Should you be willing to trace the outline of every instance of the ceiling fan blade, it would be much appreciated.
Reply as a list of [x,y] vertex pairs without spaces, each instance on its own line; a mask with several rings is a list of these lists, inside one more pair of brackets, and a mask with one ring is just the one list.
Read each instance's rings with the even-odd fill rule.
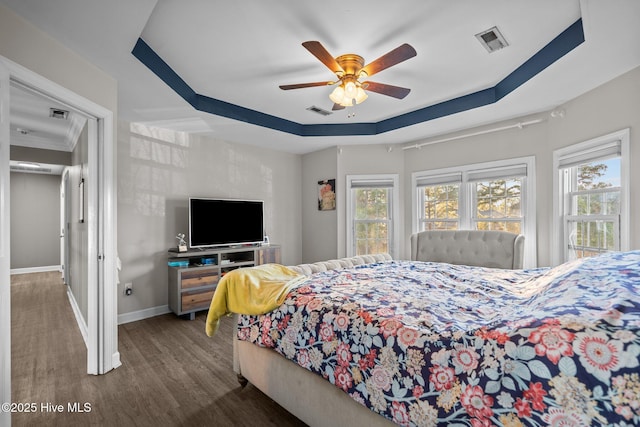
[[345,107],[339,104],[335,103],[334,104],[332,108],[333,112],[334,111],[345,109]]
[[323,82],[301,83],[300,84],[280,85],[280,89],[284,90],[288,90],[295,89],[311,87],[324,86],[331,85],[335,83],[336,82],[329,81],[325,81]]
[[390,85],[368,81],[362,84],[365,90],[393,97],[399,99],[403,99],[410,93],[411,89]]
[[362,70],[366,72],[369,77],[383,70],[409,59],[417,55],[417,53],[413,47],[406,43],[366,65]]
[[320,42],[316,41],[307,41],[302,43],[302,45],[317,58],[334,73],[343,73],[344,71],[333,56],[328,52]]

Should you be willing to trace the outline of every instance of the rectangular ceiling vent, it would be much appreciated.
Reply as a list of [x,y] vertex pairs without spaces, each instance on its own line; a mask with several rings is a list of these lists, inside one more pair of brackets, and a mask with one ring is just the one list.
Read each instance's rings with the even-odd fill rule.
[[500,32],[496,26],[490,29],[474,35],[490,54],[507,46],[508,44],[503,36]]
[[66,120],[68,117],[69,111],[64,110],[56,108],[50,108],[50,117],[53,118]]
[[306,110],[311,111],[324,116],[327,116],[332,114],[332,112],[322,109],[316,106],[313,106],[306,108]]

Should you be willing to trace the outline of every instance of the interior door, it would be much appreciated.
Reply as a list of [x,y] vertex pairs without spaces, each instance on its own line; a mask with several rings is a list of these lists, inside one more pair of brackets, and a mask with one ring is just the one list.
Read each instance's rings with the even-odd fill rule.
[[[0,58],[0,403],[11,402],[11,340],[10,272],[10,190],[9,181],[10,177],[9,156],[10,144],[9,83],[9,72]],[[5,426],[11,425],[10,411],[0,410],[0,425]]]

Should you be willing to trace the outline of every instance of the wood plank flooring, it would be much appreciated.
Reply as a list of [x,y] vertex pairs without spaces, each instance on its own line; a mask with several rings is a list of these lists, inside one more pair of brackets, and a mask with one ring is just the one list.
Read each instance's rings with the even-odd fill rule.
[[[123,365],[105,375],[91,376],[86,374],[86,350],[58,272],[13,275],[11,286],[12,310],[12,402],[35,404],[37,410],[32,413],[14,413],[12,417],[13,426],[180,426],[304,426],[304,424],[251,385],[241,389],[232,368],[232,318],[223,318],[218,334],[212,339],[204,334],[206,312],[198,314],[194,321],[184,320],[170,314],[121,325],[119,329],[119,349]],[[63,412],[57,413],[46,410],[48,404],[63,405]],[[69,404],[85,408],[89,411],[73,413],[69,411]]]

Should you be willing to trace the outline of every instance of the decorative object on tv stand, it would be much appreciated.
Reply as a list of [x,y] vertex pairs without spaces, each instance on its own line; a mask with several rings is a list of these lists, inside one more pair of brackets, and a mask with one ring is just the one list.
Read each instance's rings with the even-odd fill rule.
[[178,233],[176,237],[176,238],[178,241],[178,252],[186,252],[187,250],[187,245],[185,239],[186,235],[183,233]]
[[323,211],[332,210],[336,210],[335,180],[335,179],[330,179],[326,180],[318,181],[318,210]]

